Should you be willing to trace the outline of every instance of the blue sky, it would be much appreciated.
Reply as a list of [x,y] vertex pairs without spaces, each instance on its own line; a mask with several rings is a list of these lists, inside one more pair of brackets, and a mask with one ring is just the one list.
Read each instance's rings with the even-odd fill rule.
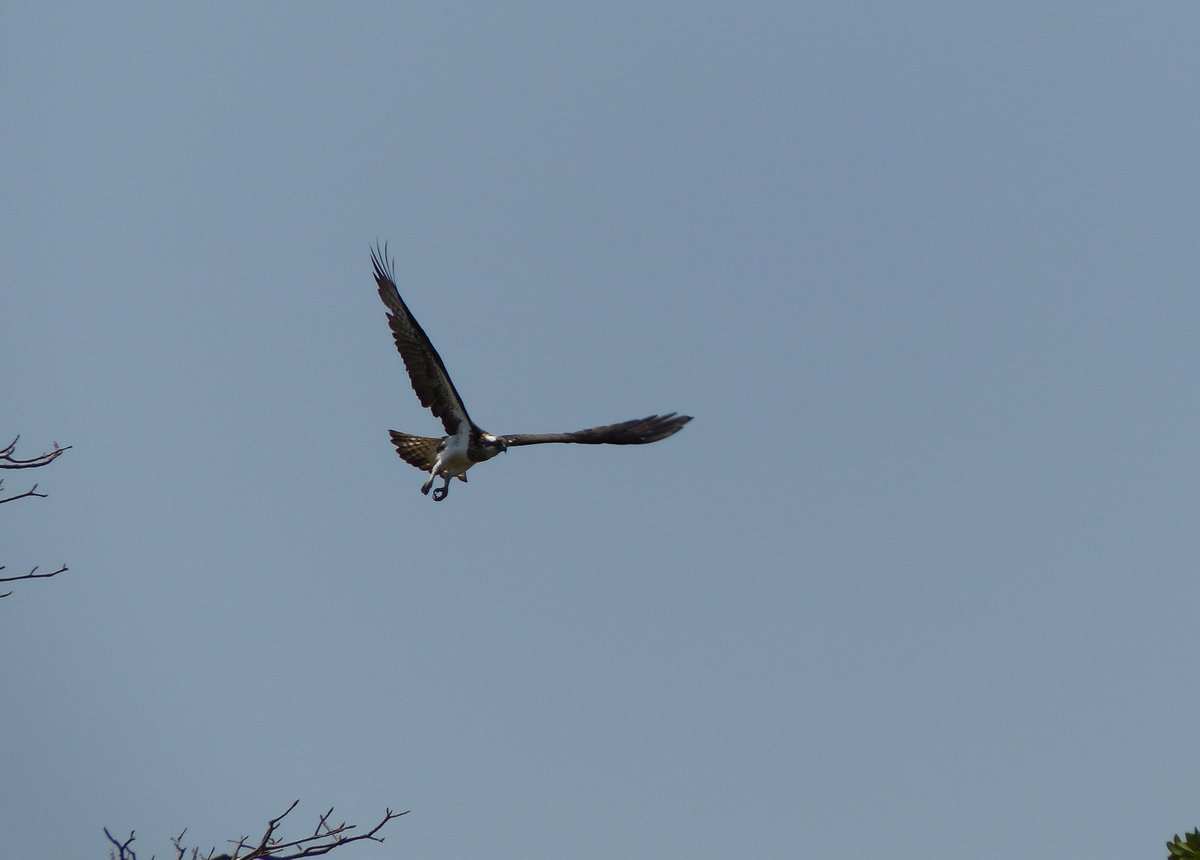
[[[526,4],[25,4],[8,7],[0,43],[3,117],[0,350],[6,380],[0,428],[31,453],[56,441],[75,447],[36,478],[51,496],[0,510],[0,564],[72,566],[57,580],[25,584],[0,605],[4,703],[0,713],[0,838],[14,857],[104,856],[103,828],[138,831],[138,848],[162,856],[183,826],[205,848],[261,826],[298,797],[297,830],[326,808],[366,825],[388,806],[413,812],[388,828],[386,845],[344,848],[345,856],[422,858],[943,857],[1160,856],[1169,835],[1199,825],[1194,627],[1200,536],[1197,381],[1200,15],[1194,4]],[[440,505],[419,494],[422,475],[395,458],[386,431],[438,432],[409,389],[372,283],[368,247],[389,241],[401,291],[439,348],[476,421],[497,433],[565,430],[671,410],[697,416],[678,437],[646,447],[517,449],[479,468]]]

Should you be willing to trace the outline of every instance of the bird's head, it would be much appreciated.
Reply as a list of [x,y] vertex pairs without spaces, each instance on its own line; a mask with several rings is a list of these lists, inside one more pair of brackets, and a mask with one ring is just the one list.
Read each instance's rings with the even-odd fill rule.
[[489,458],[507,450],[508,444],[504,438],[496,436],[490,433],[483,433],[480,437],[480,443],[485,449],[489,451]]

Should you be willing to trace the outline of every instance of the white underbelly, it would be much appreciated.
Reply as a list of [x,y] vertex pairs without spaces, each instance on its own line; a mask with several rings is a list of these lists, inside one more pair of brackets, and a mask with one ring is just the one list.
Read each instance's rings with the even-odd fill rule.
[[440,455],[441,467],[439,471],[443,474],[453,477],[463,475],[473,464],[467,455],[468,439],[465,433],[447,438],[446,447]]

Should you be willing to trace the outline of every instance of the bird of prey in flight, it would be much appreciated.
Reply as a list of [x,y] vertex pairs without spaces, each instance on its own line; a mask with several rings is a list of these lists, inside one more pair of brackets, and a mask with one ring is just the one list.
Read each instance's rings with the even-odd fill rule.
[[668,413],[565,433],[496,435],[482,429],[473,422],[438,353],[400,295],[395,283],[393,262],[377,246],[372,251],[372,261],[379,294],[388,311],[388,319],[394,339],[420,403],[441,420],[447,435],[439,438],[425,437],[390,431],[392,441],[400,457],[409,464],[431,474],[420,489],[428,495],[435,480],[442,477],[443,485],[433,490],[434,501],[446,499],[452,477],[467,482],[466,473],[474,464],[488,460],[511,447],[548,443],[608,444],[623,445],[652,443],[673,435],[691,420],[691,416]]

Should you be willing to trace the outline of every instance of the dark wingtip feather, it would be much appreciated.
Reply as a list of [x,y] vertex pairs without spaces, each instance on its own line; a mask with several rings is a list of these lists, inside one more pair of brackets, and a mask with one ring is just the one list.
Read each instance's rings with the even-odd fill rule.
[[380,249],[378,239],[371,251],[371,256],[375,277],[377,282],[385,280],[394,285],[394,260],[389,260],[387,243]]
[[668,413],[663,415],[652,415],[645,418],[629,429],[630,435],[636,435],[640,441],[647,443],[662,440],[675,434],[685,425],[692,420],[692,416]]

